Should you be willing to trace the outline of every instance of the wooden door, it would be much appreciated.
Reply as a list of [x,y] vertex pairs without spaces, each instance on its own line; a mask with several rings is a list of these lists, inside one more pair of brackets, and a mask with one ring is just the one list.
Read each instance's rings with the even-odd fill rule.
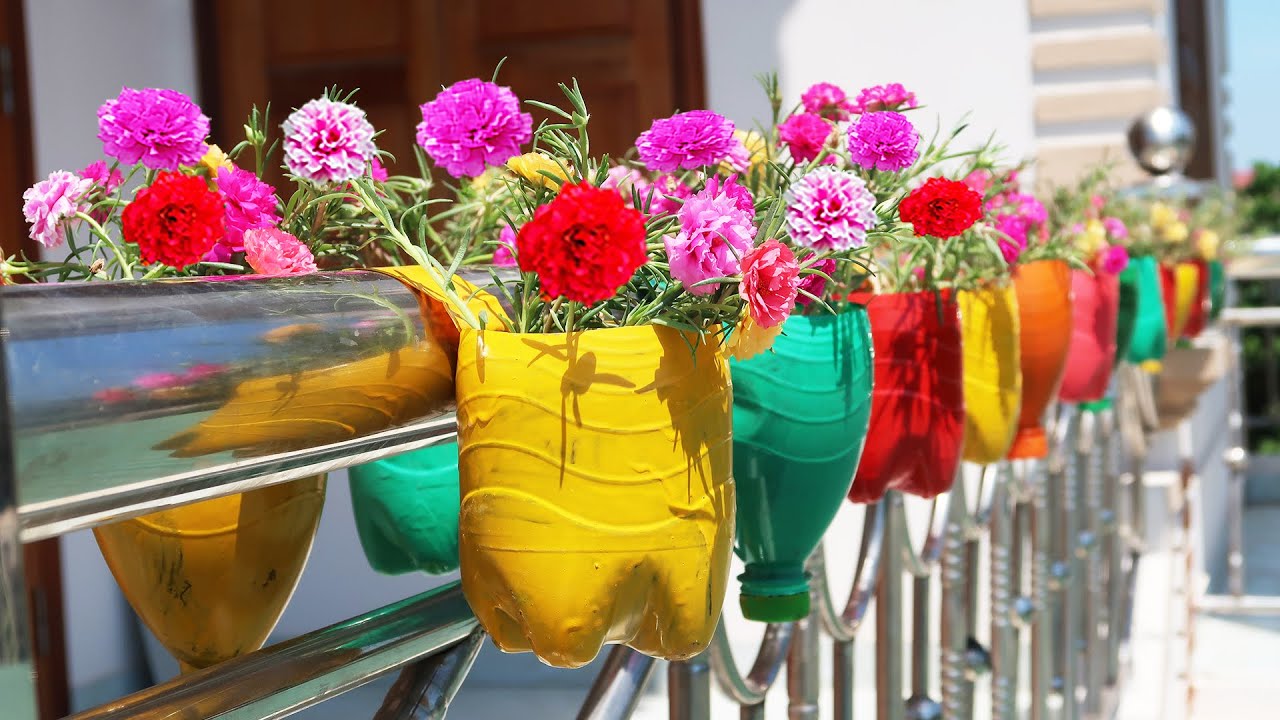
[[420,105],[434,97],[441,86],[470,77],[490,78],[502,57],[508,58],[497,79],[523,98],[564,104],[556,84],[577,78],[593,115],[591,128],[594,150],[617,155],[626,151],[653,119],[680,109],[699,108],[703,102],[700,16],[697,0],[594,0],[586,2],[538,4],[520,0],[367,0],[356,5],[346,0],[197,0],[197,23],[201,57],[202,105],[214,120],[214,139],[227,146],[239,140],[241,122],[253,104],[273,103],[273,123],[279,123],[290,110],[335,84],[346,90],[361,88],[356,100],[377,128],[386,130],[378,145],[398,157],[402,171],[412,172],[411,151]]
[[27,234],[27,228],[21,212],[21,194],[33,181],[29,100],[25,51],[22,0],[0,0],[0,247],[6,257],[34,248]]

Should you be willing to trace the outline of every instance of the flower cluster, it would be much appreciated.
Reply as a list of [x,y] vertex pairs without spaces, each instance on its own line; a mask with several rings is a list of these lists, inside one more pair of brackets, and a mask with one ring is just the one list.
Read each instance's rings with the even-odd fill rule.
[[319,98],[310,101],[292,113],[283,123],[285,164],[293,175],[318,184],[347,182],[363,174],[375,155],[374,130],[363,110],[349,103],[335,101],[329,98]]
[[417,125],[417,142],[434,161],[454,177],[478,176],[488,167],[499,167],[520,153],[520,147],[530,141],[532,134],[532,116],[520,111],[520,101],[509,88],[477,79],[459,81],[441,91],[435,99],[421,106],[422,122]]
[[[731,178],[722,188],[717,178],[713,178],[706,187],[686,200],[678,214],[680,231],[675,235],[667,237],[664,242],[669,259],[671,275],[696,295],[709,295],[717,289],[714,285],[698,284],[713,279],[733,276],[741,272],[741,258],[751,251],[757,230],[754,223],[754,205],[748,191],[736,185]],[[745,197],[731,188],[748,193]]]
[[960,236],[982,217],[982,197],[962,182],[935,177],[931,178],[904,198],[898,207],[902,220],[912,225],[917,235],[946,239]]
[[640,159],[648,169],[657,172],[675,172],[679,170],[694,170],[706,167],[713,167],[732,157],[743,144],[734,135],[735,126],[731,121],[716,113],[704,109],[676,114],[668,118],[655,120],[649,129],[640,134],[635,143]]
[[148,169],[174,171],[183,165],[196,165],[206,152],[205,140],[209,131],[210,120],[189,97],[175,90],[150,88],[140,90],[125,87],[117,97],[104,103],[98,110],[98,139],[103,143],[103,154],[127,165],[141,164]]

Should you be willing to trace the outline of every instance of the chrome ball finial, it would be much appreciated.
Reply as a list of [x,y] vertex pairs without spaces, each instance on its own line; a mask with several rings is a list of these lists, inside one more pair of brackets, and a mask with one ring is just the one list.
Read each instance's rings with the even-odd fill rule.
[[1151,110],[1135,119],[1128,130],[1128,145],[1135,159],[1142,168],[1153,175],[1181,175],[1189,163],[1194,149],[1196,135],[1194,126],[1189,117],[1178,108],[1162,107]]

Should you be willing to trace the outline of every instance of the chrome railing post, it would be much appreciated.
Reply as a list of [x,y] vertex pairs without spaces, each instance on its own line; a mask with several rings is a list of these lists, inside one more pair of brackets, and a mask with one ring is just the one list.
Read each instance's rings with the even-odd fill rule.
[[1109,427],[1114,431],[1116,418],[1114,411],[1108,411],[1104,417],[1104,427],[1101,445],[1104,463],[1103,484],[1103,510],[1101,516],[1102,540],[1102,552],[1105,558],[1106,577],[1105,624],[1105,658],[1102,662],[1105,682],[1108,687],[1115,687],[1119,678],[1119,657],[1121,618],[1123,609],[1125,542],[1120,526],[1121,483],[1114,456],[1115,446],[1111,444]]
[[[462,642],[442,652],[425,658],[405,667],[385,697],[382,705],[372,720],[439,720],[445,717],[449,706],[473,664],[485,637],[484,631],[477,627]],[[597,716],[591,717],[625,719],[630,713],[625,715]]]
[[852,720],[854,696],[854,667],[853,642],[877,590],[885,527],[885,507],[884,502],[866,506],[863,527],[863,535],[855,568],[855,576],[848,600],[842,613],[837,613],[831,595],[825,568],[824,546],[820,542],[808,562],[812,586],[811,594],[814,607],[818,608],[822,629],[832,638],[833,678],[833,715],[836,720]]
[[1084,602],[1083,589],[1086,581],[1083,575],[1082,550],[1080,545],[1082,496],[1089,469],[1089,456],[1082,452],[1083,439],[1092,429],[1092,415],[1073,406],[1063,409],[1067,415],[1068,431],[1062,451],[1070,464],[1063,476],[1061,499],[1062,521],[1058,559],[1067,568],[1069,575],[1064,587],[1062,611],[1060,615],[1061,634],[1059,640],[1059,674],[1061,682],[1063,717],[1069,720],[1076,720],[1079,716],[1077,701],[1080,640],[1082,636],[1081,623]]
[[795,622],[791,646],[787,658],[788,720],[817,720],[819,716],[819,699],[821,688],[819,651],[821,626],[817,608],[812,608],[809,617]]
[[1015,590],[1012,584],[1013,574],[1011,551],[1013,543],[1013,517],[1016,493],[1007,461],[1001,465],[1003,471],[996,487],[992,503],[990,521],[990,581],[992,664],[992,720],[1015,720],[1017,716],[1017,630],[1013,620]]
[[635,709],[645,686],[651,677],[655,663],[655,659],[624,645],[618,645],[612,649],[605,663],[589,691],[584,703],[577,716],[577,720],[625,720],[631,716]]
[[903,629],[903,580],[906,548],[905,537],[906,533],[904,501],[900,491],[888,490],[881,502],[884,507],[884,536],[880,566],[880,578],[876,598],[876,700],[878,720],[904,720],[905,708],[902,677],[904,656],[901,641]]
[[670,720],[711,720],[711,672],[707,651],[689,660],[668,663],[668,704]]
[[1083,682],[1086,691],[1084,712],[1091,717],[1098,717],[1102,710],[1101,693],[1105,678],[1105,646],[1102,634],[1105,612],[1105,595],[1102,583],[1102,564],[1106,559],[1100,555],[1099,537],[1103,531],[1101,524],[1103,476],[1106,472],[1106,439],[1111,430],[1111,417],[1109,409],[1095,410],[1082,410],[1081,440],[1078,449],[1082,454],[1088,469],[1084,491],[1084,523],[1079,536],[1079,545],[1085,556],[1083,560],[1084,586],[1083,595],[1086,599],[1083,610]]
[[969,604],[969,585],[976,585],[967,565],[967,547],[971,520],[967,503],[965,481],[961,477],[952,488],[948,502],[947,520],[942,539],[941,572],[942,611],[940,638],[941,642],[941,672],[943,715],[950,720],[968,720],[972,711],[972,674],[966,663],[966,654],[970,637],[970,616],[975,613],[975,606]]

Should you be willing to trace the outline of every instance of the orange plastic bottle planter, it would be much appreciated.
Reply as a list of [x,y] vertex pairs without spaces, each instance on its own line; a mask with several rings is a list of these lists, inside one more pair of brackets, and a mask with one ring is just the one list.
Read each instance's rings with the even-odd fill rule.
[[1200,292],[1200,267],[1190,262],[1180,262],[1173,266],[1161,265],[1161,287],[1165,305],[1167,336],[1171,346],[1178,339],[1182,337]]
[[1073,270],[1071,274],[1073,301],[1073,331],[1068,357],[1059,395],[1063,401],[1073,403],[1089,402],[1099,400],[1105,395],[1109,385],[1116,352],[1120,290],[1119,275],[1099,271]]
[[1019,338],[1019,316],[1015,291],[1011,285],[1001,288],[987,288],[958,292],[958,300],[963,336],[963,352],[965,424],[963,459],[970,462],[988,464],[1003,458],[1008,451],[1017,427],[1022,391]]
[[459,548],[463,590],[473,610],[498,647],[508,652],[533,651],[545,664],[574,668],[590,662],[606,643],[624,643],[646,654],[667,659],[689,658],[706,648],[718,621],[728,578],[735,512],[731,434],[732,394],[727,364],[716,348],[671,328],[647,326],[583,331],[567,335],[461,331],[457,375],[461,497]]
[[877,295],[858,295],[850,300],[867,305],[874,345],[874,383],[870,424],[865,449],[848,498],[855,503],[877,502],[889,488],[931,498],[951,488],[959,461],[965,420],[960,321],[956,302],[950,293],[917,292]]
[[1197,274],[1197,280],[1195,296],[1192,300],[1182,337],[1193,339],[1198,337],[1204,330],[1208,322],[1212,309],[1211,291],[1212,275],[1210,268],[1207,262],[1201,259],[1196,259],[1184,263],[1195,266]]
[[1072,333],[1071,274],[1065,261],[1045,260],[1015,267],[1014,276],[1020,316],[1020,340],[1023,392],[1018,430],[1008,455],[1010,459],[1039,458],[1047,455],[1048,447],[1044,429],[1041,424],[1045,410],[1056,394],[1062,377]]

